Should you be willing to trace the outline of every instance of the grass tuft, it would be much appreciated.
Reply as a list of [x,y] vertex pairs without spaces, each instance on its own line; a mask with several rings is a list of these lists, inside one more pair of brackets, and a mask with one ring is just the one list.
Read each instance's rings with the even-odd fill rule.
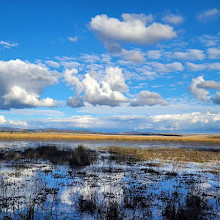
[[12,150],[4,151],[0,152],[1,159],[8,160],[18,160],[22,159],[33,160],[46,160],[52,162],[50,163],[59,164],[68,164],[72,166],[85,166],[89,165],[96,160],[97,153],[93,150],[88,149],[81,145],[79,145],[76,149],[70,150],[72,149],[64,150],[59,149],[54,145],[47,145],[45,146],[40,146],[36,148],[30,148],[26,149],[23,151],[16,151]]

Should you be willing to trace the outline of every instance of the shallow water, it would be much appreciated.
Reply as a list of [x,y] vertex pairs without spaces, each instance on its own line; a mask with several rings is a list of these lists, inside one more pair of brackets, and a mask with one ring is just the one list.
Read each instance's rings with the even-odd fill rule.
[[[98,151],[98,160],[93,164],[89,166],[78,168],[74,168],[67,165],[54,165],[49,162],[41,161],[26,160],[0,161],[0,218],[7,216],[13,219],[24,219],[28,217],[34,219],[171,219],[188,216],[188,219],[220,219],[220,168],[218,163],[185,163],[161,161],[146,161],[142,162],[126,161],[119,161],[104,151]],[[53,144],[62,148],[73,148],[81,144],[97,150],[99,146],[105,147],[115,145],[119,146],[156,147],[176,147],[175,143],[171,145],[158,143],[104,142],[33,142],[23,141],[21,142],[1,142],[0,147],[6,149],[10,148],[17,149],[29,147],[35,147],[40,145]],[[193,147],[210,148],[210,146],[198,145],[194,145]],[[191,147],[188,145],[181,145],[179,143],[177,147]],[[214,146],[215,149],[220,146]]]
[[207,149],[207,150],[211,149],[215,150],[220,151],[220,145],[218,144],[192,143],[181,143],[163,142],[159,142],[155,141],[151,142],[147,141],[148,142],[140,141],[142,142],[132,141],[125,141],[99,140],[96,141],[92,140],[82,141],[84,140],[78,141],[80,140],[74,141],[75,140],[71,141],[0,141],[0,150],[3,146],[3,148],[11,147],[21,149],[19,148],[34,147],[46,144],[51,145],[55,145],[59,147],[63,147],[74,148],[81,144],[87,147],[91,148],[96,149],[100,147],[119,146],[124,147],[130,147],[145,148],[149,147],[178,148],[200,149]]

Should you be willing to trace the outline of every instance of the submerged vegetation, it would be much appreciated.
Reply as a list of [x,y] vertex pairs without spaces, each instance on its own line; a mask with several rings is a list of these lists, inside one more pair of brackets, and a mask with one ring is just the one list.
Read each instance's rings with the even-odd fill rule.
[[139,160],[153,160],[157,159],[164,160],[178,161],[189,162],[212,162],[210,161],[220,162],[220,151],[216,150],[199,150],[184,148],[176,148],[172,149],[164,148],[143,148],[121,147],[116,147],[112,147],[104,148],[100,148],[100,150],[107,150],[107,151],[116,155],[120,160],[131,158]]

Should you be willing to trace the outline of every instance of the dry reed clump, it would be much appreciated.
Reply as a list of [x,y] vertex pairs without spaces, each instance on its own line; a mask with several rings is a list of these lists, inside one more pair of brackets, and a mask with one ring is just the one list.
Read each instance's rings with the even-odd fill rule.
[[70,150],[72,149],[67,149],[63,150],[59,149],[54,145],[46,145],[44,146],[40,146],[36,148],[28,148],[23,151],[17,150],[9,150],[0,152],[0,159],[5,160],[18,160],[22,159],[29,160],[46,160],[52,162],[50,163],[59,164],[68,164],[72,166],[85,166],[89,165],[96,160],[97,153],[93,150],[88,149],[81,145],[79,145],[76,149]]
[[199,135],[189,136],[191,135],[185,136],[155,136],[157,135],[151,136],[129,135],[113,135],[91,134],[85,134],[63,133],[18,133],[0,132],[0,140],[55,140],[101,140],[106,141],[104,140],[121,141],[136,141],[134,142],[141,141],[155,141],[168,142],[195,143],[200,142],[209,144],[219,144],[220,142],[220,136],[218,135]]
[[220,162],[220,152],[218,152],[199,150],[180,148],[171,149],[165,148],[147,148],[143,149],[141,148],[119,147],[111,147],[107,148],[99,148],[102,150],[106,150],[111,153],[113,153],[119,155],[132,156],[140,160],[152,160],[156,159],[165,160],[179,161],[188,162],[212,162],[212,161],[216,162]]

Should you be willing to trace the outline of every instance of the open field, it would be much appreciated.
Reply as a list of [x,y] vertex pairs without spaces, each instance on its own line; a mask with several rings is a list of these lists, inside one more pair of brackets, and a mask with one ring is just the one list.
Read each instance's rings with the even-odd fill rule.
[[152,141],[173,142],[192,142],[209,143],[220,144],[220,135],[193,135],[171,136],[158,136],[154,135],[150,136],[136,135],[112,135],[90,134],[82,134],[60,133],[17,133],[1,132],[0,135],[0,140],[8,141],[13,140],[43,140],[47,141],[56,140],[65,140],[69,141],[74,140],[104,140],[125,141]]

